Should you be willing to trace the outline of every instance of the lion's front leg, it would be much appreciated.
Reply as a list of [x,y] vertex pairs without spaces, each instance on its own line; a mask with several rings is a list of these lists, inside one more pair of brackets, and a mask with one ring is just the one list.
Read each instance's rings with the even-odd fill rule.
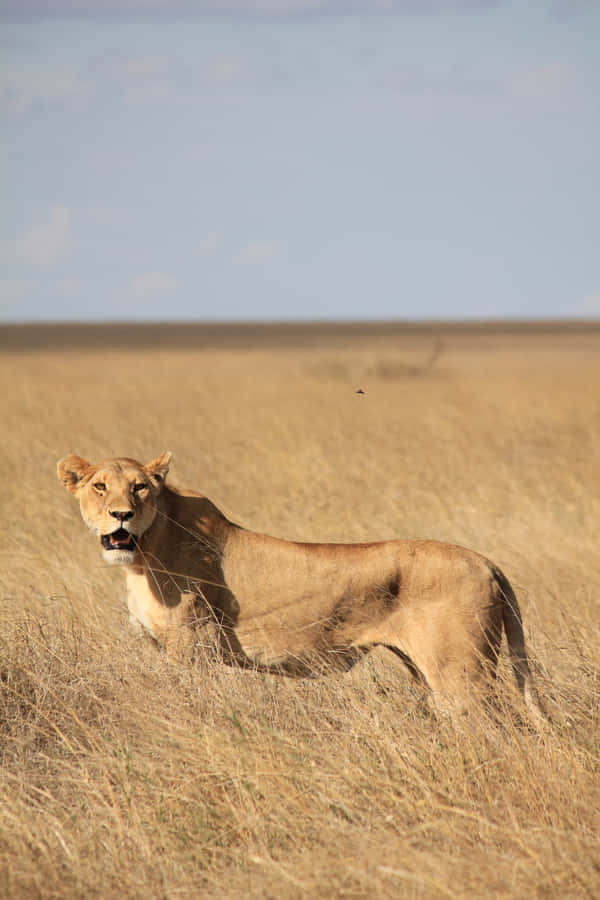
[[167,609],[161,642],[172,659],[188,660],[192,657],[196,640],[195,622],[196,616],[195,608],[196,596],[193,592],[181,592],[179,603]]
[[136,616],[129,609],[129,627],[136,637],[143,637],[146,633],[144,628],[142,624]]

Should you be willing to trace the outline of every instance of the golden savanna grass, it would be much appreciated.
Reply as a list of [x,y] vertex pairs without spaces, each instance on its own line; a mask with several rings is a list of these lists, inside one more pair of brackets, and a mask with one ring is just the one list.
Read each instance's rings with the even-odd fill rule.
[[[600,331],[431,331],[317,331],[295,343],[293,333],[229,332],[194,343],[193,333],[171,346],[159,326],[143,343],[104,349],[93,339],[82,349],[29,349],[6,338],[0,359],[2,559],[0,570],[0,894],[11,898],[594,897],[600,895],[600,553]],[[122,454],[149,461],[165,448],[174,451],[173,481],[204,492],[236,522],[290,539],[363,541],[399,537],[429,537],[464,544],[489,556],[505,571],[519,595],[537,682],[554,722],[540,732],[520,720],[507,687],[499,684],[500,714],[437,722],[394,655],[375,652],[348,674],[315,681],[289,680],[226,668],[208,655],[180,665],[129,631],[120,571],[103,566],[97,540],[85,530],[74,501],[56,480],[55,460],[71,451],[92,459]]]

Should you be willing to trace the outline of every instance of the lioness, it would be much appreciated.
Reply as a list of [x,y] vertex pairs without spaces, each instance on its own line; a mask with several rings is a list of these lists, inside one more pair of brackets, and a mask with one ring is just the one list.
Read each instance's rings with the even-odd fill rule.
[[208,499],[192,491],[177,490],[164,483],[172,454],[165,452],[146,466],[130,458],[108,459],[94,466],[75,454],[58,461],[58,479],[79,499],[82,518],[100,540],[106,562],[125,567],[130,620],[171,651],[191,652],[199,628],[212,627],[226,662],[291,675],[310,675],[327,668],[348,669],[368,650],[379,645],[390,649],[402,659],[414,677],[428,684],[438,707],[462,708],[473,693],[493,679],[504,626],[517,685],[536,718],[540,711],[527,660],[521,616],[514,592],[503,573],[485,557],[456,545],[424,540],[402,540],[356,544],[325,544],[290,542],[247,530],[229,521]]

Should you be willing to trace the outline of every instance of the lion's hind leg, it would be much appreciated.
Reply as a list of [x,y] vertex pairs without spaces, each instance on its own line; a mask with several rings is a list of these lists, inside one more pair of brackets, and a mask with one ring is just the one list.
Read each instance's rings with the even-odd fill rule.
[[430,632],[427,640],[422,642],[417,652],[410,654],[396,644],[386,642],[385,646],[401,659],[416,682],[426,687],[434,713],[453,717],[467,712],[473,706],[486,705],[494,694],[494,685],[501,640],[501,632],[499,624],[493,615],[484,628],[464,629],[453,635],[446,633],[443,638]]

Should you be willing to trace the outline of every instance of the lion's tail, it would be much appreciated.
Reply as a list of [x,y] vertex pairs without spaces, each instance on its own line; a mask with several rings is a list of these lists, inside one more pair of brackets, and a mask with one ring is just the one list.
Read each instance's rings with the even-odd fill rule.
[[510,583],[504,574],[494,566],[493,574],[496,587],[502,599],[503,621],[512,666],[517,685],[533,718],[540,723],[546,720],[546,715],[540,702],[528,661],[521,613],[515,593]]

